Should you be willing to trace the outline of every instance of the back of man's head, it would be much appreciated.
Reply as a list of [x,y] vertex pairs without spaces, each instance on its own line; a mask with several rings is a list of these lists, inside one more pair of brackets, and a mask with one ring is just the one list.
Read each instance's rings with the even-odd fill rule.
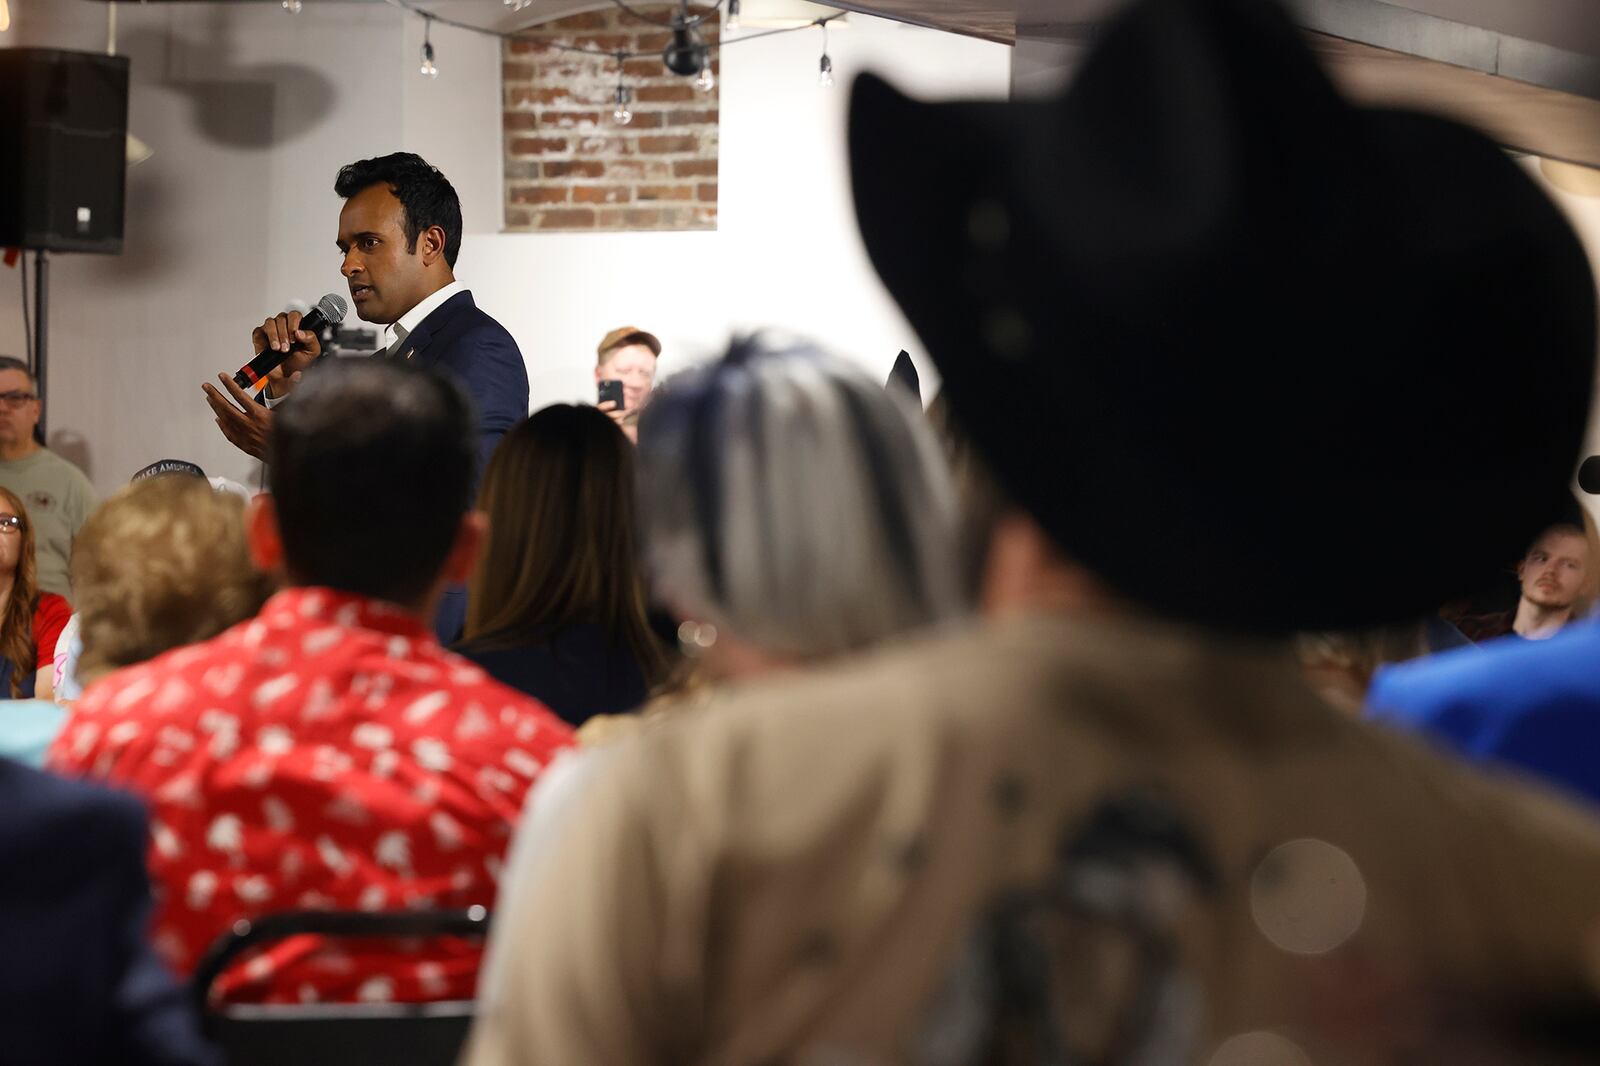
[[288,575],[297,584],[326,586],[407,605],[418,604],[434,583],[450,551],[470,501],[475,453],[473,416],[469,400],[456,384],[433,373],[370,360],[335,361],[313,373],[277,413],[269,448],[269,489],[273,494]]

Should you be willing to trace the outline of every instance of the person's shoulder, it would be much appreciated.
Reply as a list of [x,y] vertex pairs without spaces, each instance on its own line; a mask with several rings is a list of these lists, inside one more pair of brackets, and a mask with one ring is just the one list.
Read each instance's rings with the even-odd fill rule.
[[48,469],[56,475],[67,479],[74,487],[92,491],[92,486],[87,476],[77,465],[49,448],[41,448],[37,454],[41,457],[39,465]]
[[[82,847],[86,838],[106,842],[131,841],[138,850],[145,830],[145,813],[139,802],[127,794],[99,785],[23,766],[8,760],[0,760],[0,802],[8,814],[10,852],[35,848],[60,856],[68,853],[87,854],[92,862],[95,850]],[[3,863],[8,866],[19,856],[12,854]]]
[[475,705],[488,711],[488,735],[537,742],[553,747],[568,746],[573,740],[573,729],[540,701],[494,677],[481,662],[456,650],[439,649],[453,699],[465,705]]
[[499,321],[473,301],[470,290],[466,290],[457,297],[466,296],[468,301],[459,314],[461,323],[460,342],[475,346],[504,349],[521,354],[517,344],[510,333]]
[[61,595],[49,592],[41,592],[35,612],[36,618],[46,622],[57,622],[64,627],[73,615],[72,608],[68,600]]
[[1443,715],[1468,713],[1500,717],[1521,713],[1559,693],[1565,698],[1588,698],[1600,711],[1600,676],[1590,668],[1600,651],[1600,624],[1590,622],[1575,625],[1547,640],[1531,641],[1508,637],[1389,667],[1378,672],[1366,701],[1373,717],[1401,721],[1424,721]]
[[868,782],[889,780],[898,764],[924,765],[960,750],[974,767],[1005,745],[1011,729],[1000,721],[1017,706],[996,707],[996,689],[985,682],[1004,674],[1008,658],[1004,636],[980,627],[917,635],[887,647],[842,659],[811,671],[725,686],[705,702],[661,712],[656,724],[622,746],[637,763],[622,773],[641,782],[646,797],[657,787],[672,788],[671,780],[694,782],[693,791],[699,797],[721,795],[719,801],[758,804],[765,798],[781,804],[785,795],[805,795],[826,804],[825,793],[850,793]]
[[[75,718],[108,710],[120,716],[141,717],[158,713],[148,708],[147,700],[170,680],[179,679],[180,683],[165,693],[159,714],[166,718],[197,709],[209,699],[194,685],[181,683],[186,677],[197,682],[215,666],[235,666],[239,677],[235,683],[241,685],[245,670],[232,646],[237,640],[237,626],[205,641],[170,649],[151,659],[119,668],[88,685],[73,708]],[[209,697],[218,698],[232,694],[218,691],[229,678],[214,677]]]

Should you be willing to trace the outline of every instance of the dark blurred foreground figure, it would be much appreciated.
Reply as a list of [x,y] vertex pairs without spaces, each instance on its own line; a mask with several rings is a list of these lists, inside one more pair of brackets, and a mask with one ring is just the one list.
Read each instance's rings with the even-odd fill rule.
[[145,940],[152,899],[143,859],[147,822],[136,801],[118,793],[53,777],[0,758],[0,922],[0,1031],[3,1035],[0,1062],[84,1066],[197,1066],[217,1061],[202,1040],[190,1001]]
[[647,620],[635,546],[634,466],[631,443],[614,422],[592,406],[547,406],[508,433],[488,464],[478,506],[489,518],[488,545],[474,573],[470,590],[465,642],[457,650],[485,668],[497,680],[534,697],[575,727],[596,714],[613,714],[638,708],[667,670],[666,658]]
[[[1557,211],[1493,143],[1458,125],[1409,112],[1354,109],[1337,95],[1280,9],[1257,0],[1139,0],[1115,21],[1064,97],[1040,103],[923,105],[865,77],[852,97],[851,146],[858,213],[869,253],[938,365],[957,417],[1014,507],[993,523],[981,585],[988,624],[725,698],[616,749],[593,772],[498,920],[484,1008],[467,1063],[1035,1064],[1076,1062],[1361,1064],[1562,1061],[1521,1045],[1562,1010],[1594,1014],[1600,928],[1600,822],[1553,795],[1493,778],[1330,708],[1303,681],[1289,634],[1362,629],[1426,614],[1520,551],[1576,463],[1591,389],[1596,299],[1583,251]],[[1442,527],[1473,532],[1440,544],[1428,567],[1393,566],[1395,543]]]

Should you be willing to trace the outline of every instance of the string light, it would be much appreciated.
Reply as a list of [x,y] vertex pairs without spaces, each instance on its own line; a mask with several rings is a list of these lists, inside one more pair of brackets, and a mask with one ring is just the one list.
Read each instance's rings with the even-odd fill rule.
[[828,28],[826,22],[821,22],[820,26],[823,40],[821,58],[820,56],[818,83],[821,88],[832,88],[835,84],[831,59],[828,53]]
[[633,115],[629,107],[632,97],[632,90],[625,84],[623,63],[627,57],[625,53],[620,52],[615,55],[618,67],[618,81],[615,92],[615,106],[612,116],[614,122],[618,125],[625,126],[632,122]]
[[716,80],[711,67],[710,57],[708,52],[694,84],[702,92],[710,92],[716,87]]
[[282,8],[291,14],[299,14],[302,10],[303,5],[301,0],[282,0]]
[[[819,67],[820,80],[831,85],[831,62],[826,53],[826,28],[829,22],[844,15],[844,11],[834,11],[801,25],[773,28],[743,36],[736,41],[727,38],[739,29],[740,0],[716,0],[699,15],[686,19],[687,0],[680,0],[680,13],[669,23],[650,18],[637,11],[625,0],[612,0],[613,4],[634,20],[675,30],[681,18],[693,44],[704,50],[705,61],[685,64],[684,75],[699,72],[705,84],[697,77],[696,85],[707,90],[716,84],[710,68],[710,53],[713,46],[706,46],[693,31],[697,25],[726,8],[727,17],[723,30],[723,38],[715,48],[818,27],[824,28],[824,61]],[[635,51],[617,51],[544,39],[529,38],[519,31],[499,31],[422,9],[414,0],[382,0],[388,5],[398,10],[424,19],[430,26],[433,21],[467,32],[499,39],[521,41],[536,40],[540,47],[567,53],[595,56],[613,56],[621,60],[646,57],[655,53]],[[502,0],[505,7],[518,10],[531,5],[534,0]],[[299,11],[302,0],[283,0],[285,9]],[[437,76],[437,67],[427,76]],[[425,52],[425,62],[430,58]]]
[[432,16],[424,18],[425,28],[425,38],[421,51],[421,64],[419,70],[420,74],[428,78],[437,78],[439,72],[435,62],[435,52],[431,40],[431,32]]

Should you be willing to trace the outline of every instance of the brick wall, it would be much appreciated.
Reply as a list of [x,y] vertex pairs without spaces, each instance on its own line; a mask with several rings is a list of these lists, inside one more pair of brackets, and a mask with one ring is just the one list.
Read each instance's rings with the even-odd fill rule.
[[[694,77],[671,74],[659,56],[670,39],[670,31],[640,22],[613,7],[539,24],[505,45],[503,75],[505,150],[506,228],[513,231],[709,230],[717,225],[718,86],[707,92],[697,89]],[[624,62],[624,79],[633,91],[631,123],[620,126],[613,121],[618,66],[614,57],[561,52],[549,42],[651,54]],[[698,28],[703,41],[715,45],[719,21],[713,16]],[[636,8],[664,23],[674,6]],[[720,73],[713,51],[712,72]]]

